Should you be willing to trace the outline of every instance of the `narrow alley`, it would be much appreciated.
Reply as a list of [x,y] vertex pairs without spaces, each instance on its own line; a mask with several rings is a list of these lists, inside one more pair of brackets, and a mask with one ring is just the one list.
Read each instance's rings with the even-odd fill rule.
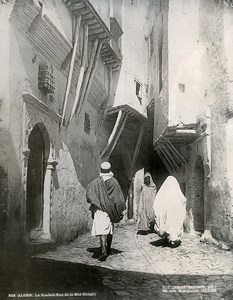
[[[215,246],[200,242],[200,237],[196,236],[190,239],[190,236],[184,234],[182,245],[174,249],[167,247],[157,246],[159,238],[155,233],[144,235],[137,235],[137,231],[134,223],[130,222],[116,226],[111,254],[105,262],[101,262],[91,256],[100,250],[99,241],[89,233],[81,236],[68,245],[61,245],[57,250],[33,256],[26,271],[22,269],[17,269],[18,277],[6,291],[6,295],[18,292],[18,298],[26,294],[33,294],[32,299],[39,298],[46,299],[42,295],[57,295],[56,299],[131,299],[185,299],[189,300],[210,299],[217,300],[221,299],[228,300],[233,299],[233,275],[232,252],[219,249]],[[0,284],[5,285],[2,279]]]
[[181,300],[233,300],[233,54],[233,0],[0,0],[0,244],[0,299],[84,299]]

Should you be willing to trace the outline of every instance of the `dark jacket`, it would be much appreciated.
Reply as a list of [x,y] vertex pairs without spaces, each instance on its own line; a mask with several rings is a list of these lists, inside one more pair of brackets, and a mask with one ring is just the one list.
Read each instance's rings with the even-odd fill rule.
[[123,217],[122,213],[126,208],[124,197],[118,182],[115,178],[111,178],[105,181],[103,179],[100,175],[99,177],[94,180],[87,186],[86,193],[87,202],[101,210],[105,212],[109,215],[110,219],[113,223],[118,223]]

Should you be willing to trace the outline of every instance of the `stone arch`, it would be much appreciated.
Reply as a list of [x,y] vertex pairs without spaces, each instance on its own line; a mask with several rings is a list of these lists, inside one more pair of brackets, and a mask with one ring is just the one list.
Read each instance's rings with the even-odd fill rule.
[[205,205],[204,200],[205,202],[205,177],[204,166],[202,157],[199,154],[196,158],[193,171],[192,182],[192,204],[193,222],[193,226],[195,231],[203,232],[205,228],[205,220],[204,216],[205,214],[204,209]]

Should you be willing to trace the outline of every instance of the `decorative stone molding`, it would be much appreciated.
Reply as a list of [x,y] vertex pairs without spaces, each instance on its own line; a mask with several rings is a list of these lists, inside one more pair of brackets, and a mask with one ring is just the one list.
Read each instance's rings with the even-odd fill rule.
[[58,164],[58,162],[54,160],[50,160],[52,161],[48,161],[47,164],[47,169],[49,169],[53,171],[54,171],[56,167]]
[[26,149],[23,151],[24,159],[28,160],[29,158],[30,153],[30,149]]
[[62,119],[60,115],[56,113],[52,110],[43,102],[34,96],[27,92],[24,92],[23,95],[23,99],[26,104],[38,110],[42,113],[47,115],[47,116],[51,118],[55,121],[57,122],[61,122],[61,118]]

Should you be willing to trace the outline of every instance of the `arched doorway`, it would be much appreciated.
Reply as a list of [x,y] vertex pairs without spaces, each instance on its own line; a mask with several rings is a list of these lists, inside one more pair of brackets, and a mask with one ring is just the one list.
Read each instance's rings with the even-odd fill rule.
[[192,208],[193,213],[194,229],[196,231],[203,232],[205,228],[204,211],[204,186],[205,180],[204,171],[204,167],[202,159],[200,156],[197,156],[194,168],[193,183],[193,210]]
[[42,232],[43,220],[44,198],[44,181],[49,151],[49,141],[47,132],[43,124],[36,124],[32,130],[29,136],[28,143],[28,147],[30,151],[28,162],[27,177],[27,190],[26,213],[26,228],[27,232],[31,238],[36,238],[40,236]]

